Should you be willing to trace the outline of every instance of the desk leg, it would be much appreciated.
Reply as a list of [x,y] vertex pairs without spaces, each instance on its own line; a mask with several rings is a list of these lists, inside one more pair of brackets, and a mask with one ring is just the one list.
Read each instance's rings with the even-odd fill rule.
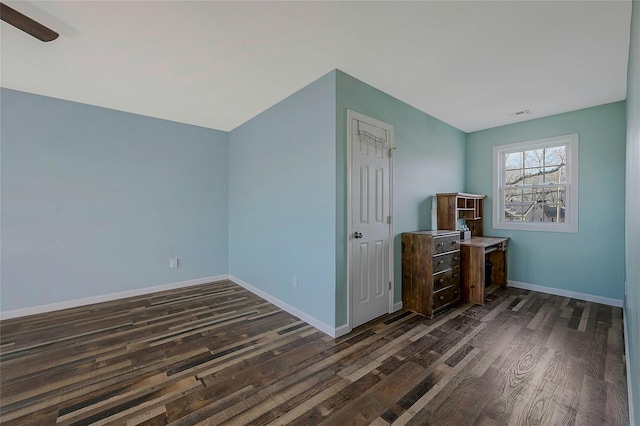
[[484,304],[485,259],[485,255],[484,248],[480,247],[461,246],[462,294],[463,300],[480,305]]

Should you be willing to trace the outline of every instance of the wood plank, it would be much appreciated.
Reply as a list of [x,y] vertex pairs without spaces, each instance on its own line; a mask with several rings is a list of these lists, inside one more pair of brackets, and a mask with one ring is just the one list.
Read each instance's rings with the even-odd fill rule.
[[398,396],[404,389],[416,386],[419,382],[425,378],[427,373],[425,369],[414,363],[409,362],[403,364],[390,375],[369,389],[350,403],[345,406],[334,414],[328,417],[321,425],[365,425],[370,423],[383,413],[386,407],[397,401]]
[[431,320],[405,310],[387,315],[335,340],[231,282],[223,281],[0,322],[0,421],[3,425],[78,424],[174,425],[214,424],[288,424],[299,425],[332,424],[417,425],[466,424],[485,425],[508,424],[629,424],[621,309],[595,303],[500,286],[487,287],[484,306],[464,303]]

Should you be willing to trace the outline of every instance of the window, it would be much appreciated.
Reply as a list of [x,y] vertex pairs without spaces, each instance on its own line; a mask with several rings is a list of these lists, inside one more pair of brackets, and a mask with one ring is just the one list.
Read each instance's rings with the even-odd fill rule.
[[493,219],[493,227],[497,229],[508,229],[561,232],[578,232],[578,134],[562,136],[493,147],[494,161]]

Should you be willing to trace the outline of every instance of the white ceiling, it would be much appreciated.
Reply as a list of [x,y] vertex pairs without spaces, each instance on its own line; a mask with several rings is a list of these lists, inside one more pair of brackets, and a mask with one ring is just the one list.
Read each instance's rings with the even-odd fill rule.
[[[328,72],[336,68],[462,130],[468,132],[625,99],[630,27],[631,1],[441,1],[337,1],[257,2],[181,1],[9,1],[5,3],[59,32],[59,39],[45,44],[1,22],[1,83],[4,87],[227,131],[234,128]],[[534,113],[523,118],[513,118],[510,113],[526,109]]]

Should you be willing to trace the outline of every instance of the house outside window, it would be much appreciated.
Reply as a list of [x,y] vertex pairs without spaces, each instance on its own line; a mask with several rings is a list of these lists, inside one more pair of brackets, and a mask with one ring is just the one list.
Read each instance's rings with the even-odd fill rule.
[[504,229],[561,232],[578,232],[578,134],[567,135],[494,147],[493,228]]

